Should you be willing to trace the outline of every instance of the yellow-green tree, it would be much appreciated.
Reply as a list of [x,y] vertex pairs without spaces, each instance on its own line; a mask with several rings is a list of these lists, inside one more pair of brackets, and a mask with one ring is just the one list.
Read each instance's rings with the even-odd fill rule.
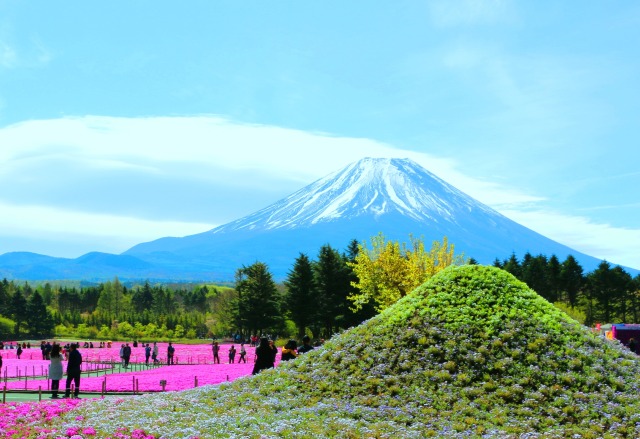
[[434,241],[429,252],[425,247],[424,241],[410,236],[410,244],[389,241],[381,234],[371,238],[371,250],[364,244],[359,244],[359,250],[354,263],[348,263],[358,278],[358,282],[352,282],[353,286],[357,288],[357,292],[352,294],[348,298],[352,302],[354,311],[360,309],[363,305],[373,299],[376,304],[376,308],[379,312],[391,305],[438,272],[451,265],[463,263],[463,256],[454,256],[454,246],[444,237],[442,242]]

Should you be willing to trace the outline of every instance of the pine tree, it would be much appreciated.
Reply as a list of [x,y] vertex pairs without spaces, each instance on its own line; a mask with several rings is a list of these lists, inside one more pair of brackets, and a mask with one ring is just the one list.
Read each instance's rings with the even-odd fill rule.
[[566,294],[566,299],[571,307],[576,307],[578,304],[578,296],[583,286],[585,280],[583,274],[583,268],[572,255],[569,255],[562,264],[560,278],[560,290]]
[[23,326],[27,321],[28,315],[27,302],[22,293],[19,289],[16,289],[11,299],[11,317],[15,323],[14,330],[14,336],[19,337]]
[[282,321],[280,298],[273,278],[266,264],[261,262],[257,262],[249,266],[244,266],[236,271],[236,290],[238,294],[238,305],[236,311],[236,317],[241,331],[247,329],[251,333],[260,333],[277,328]]
[[47,309],[40,293],[36,291],[31,296],[27,304],[27,318],[26,318],[29,334],[35,337],[46,336],[52,335],[54,326],[52,317]]
[[8,311],[10,306],[10,302],[11,298],[9,292],[9,283],[5,277],[1,283],[0,281],[0,315],[8,315]]
[[546,277],[549,296],[547,299],[552,303],[557,302],[560,298],[560,294],[561,276],[562,266],[559,260],[555,254],[549,258],[546,269]]
[[312,264],[306,254],[300,253],[288,275],[285,285],[287,289],[286,303],[291,319],[297,326],[299,339],[305,335],[306,330],[315,319],[315,315],[317,308],[317,295]]
[[345,315],[349,312],[348,305],[348,297],[351,290],[350,285],[349,270],[346,264],[345,258],[336,250],[329,245],[325,245],[320,248],[318,259],[313,266],[318,298],[318,307],[317,322],[316,326],[323,329],[326,336],[331,336],[335,330],[344,325]]
[[141,289],[139,288],[134,291],[132,299],[133,308],[137,313],[141,313],[146,310],[150,310],[153,306],[154,298],[151,287],[148,280],[147,280]]

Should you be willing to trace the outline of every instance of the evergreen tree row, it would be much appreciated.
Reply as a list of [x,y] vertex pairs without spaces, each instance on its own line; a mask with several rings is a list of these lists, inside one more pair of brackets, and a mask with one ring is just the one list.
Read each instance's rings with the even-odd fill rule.
[[543,255],[533,256],[527,252],[521,261],[514,255],[502,261],[496,259],[494,266],[504,269],[512,274],[550,302],[566,306],[564,309],[574,313],[586,325],[590,326],[597,322],[606,323],[640,323],[640,274],[634,278],[620,266],[613,267],[608,261],[602,261],[595,271],[585,274],[581,266],[571,254],[562,262],[554,255],[548,257]]
[[[355,286],[360,280],[356,274],[359,246],[354,239],[343,253],[328,245],[322,246],[314,260],[302,252],[295,260],[286,280],[279,284],[275,282],[266,263],[260,262],[238,268],[234,287],[203,285],[153,285],[148,283],[126,287],[117,279],[92,286],[74,287],[46,284],[33,287],[27,283],[20,284],[4,279],[0,284],[0,339],[63,336],[118,339],[222,337],[234,334],[247,335],[266,333],[301,337],[307,333],[316,338],[327,337],[342,329],[359,324],[377,313],[374,299],[355,307],[352,299],[358,292]],[[640,323],[640,274],[634,278],[622,268],[603,261],[595,271],[586,274],[573,255],[561,262],[556,256],[532,255],[528,253],[520,260],[514,255],[503,261],[496,259],[494,265],[511,273],[549,301],[561,307],[585,324],[623,322]]]

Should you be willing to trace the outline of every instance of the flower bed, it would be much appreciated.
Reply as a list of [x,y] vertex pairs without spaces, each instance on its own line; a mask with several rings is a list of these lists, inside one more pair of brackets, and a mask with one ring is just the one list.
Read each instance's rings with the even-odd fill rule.
[[[196,364],[209,364],[213,363],[213,356],[211,343],[206,343],[193,345],[187,344],[173,343],[175,350],[174,359],[181,363]],[[85,348],[81,347],[77,350],[82,354],[84,362],[120,362],[120,358],[119,353],[122,342],[113,342],[111,348]],[[23,350],[20,361],[33,360],[43,360],[39,346]],[[129,344],[132,349],[131,362],[145,362],[145,349],[141,342],[136,348],[130,342]],[[166,362],[168,342],[157,342],[159,358],[162,362]],[[232,343],[220,344],[220,356],[221,362],[228,362],[228,352]],[[17,360],[15,349],[5,349],[0,352],[5,362],[8,360]],[[246,344],[244,345],[249,356],[252,360],[255,349]],[[234,345],[239,352],[240,345],[235,342]],[[240,355],[236,354],[236,361]],[[98,345],[97,341],[94,345]],[[149,344],[153,347],[153,343]]]
[[[106,392],[151,392],[163,390],[160,380],[167,381],[164,390],[171,391],[182,390],[199,386],[217,384],[228,381],[232,381],[251,374],[253,367],[253,362],[236,364],[188,365],[163,366],[142,371],[108,374],[95,377],[82,377],[80,386],[81,392],[102,392],[103,381],[106,385]],[[9,390],[26,390],[35,391],[39,389],[48,390],[50,385],[46,379],[28,379],[11,381],[1,384]],[[65,377],[63,377],[60,387],[64,387]]]
[[[30,437],[38,438],[51,437],[64,437],[77,439],[98,437],[97,429],[91,426],[77,427],[68,427],[61,431],[48,427],[50,420],[73,409],[84,402],[81,400],[61,399],[54,401],[46,401],[40,402],[0,404],[0,437],[10,439],[16,439]],[[111,437],[121,439],[154,439],[157,437],[146,433],[140,429],[131,429],[119,426]],[[79,422],[83,421],[83,416],[78,416],[74,419]],[[33,425],[25,425],[30,422]]]
[[[95,371],[98,376],[81,376],[81,390],[87,392],[101,392],[106,381],[106,392],[151,392],[163,390],[160,380],[167,381],[164,390],[175,391],[204,385],[217,384],[251,374],[255,355],[255,348],[247,348],[247,363],[238,363],[239,353],[235,358],[236,363],[229,364],[228,352],[232,344],[220,344],[220,364],[213,364],[213,356],[210,344],[191,345],[174,344],[176,366],[166,366],[166,350],[169,343],[158,343],[161,362],[163,366],[138,371],[132,370],[122,373],[108,373],[112,365],[120,363],[119,352],[121,343],[116,343],[110,348],[79,348],[83,358],[82,372]],[[1,372],[2,384],[9,390],[24,390],[33,391],[50,389],[50,384],[47,378],[50,361],[40,359],[30,360],[5,359]],[[140,345],[132,350],[131,363],[145,363],[144,347]],[[98,371],[106,369],[106,376]],[[63,360],[63,369],[67,363]]]
[[[39,403],[18,403],[0,404],[0,433],[2,438],[36,437],[41,433],[47,433],[51,431],[46,428],[48,421],[72,409],[82,402],[81,400],[62,399],[57,401],[46,401]],[[42,426],[27,427],[23,425],[28,422],[36,422]],[[20,427],[20,432],[14,428]]]
[[[50,360],[25,360],[9,359],[3,361],[3,366],[0,372],[0,380],[4,381],[18,378],[22,379],[25,377],[47,377],[50,364]],[[85,363],[82,368],[84,372],[102,370],[111,368],[111,364],[89,363]],[[66,370],[66,361],[62,361],[63,369]]]

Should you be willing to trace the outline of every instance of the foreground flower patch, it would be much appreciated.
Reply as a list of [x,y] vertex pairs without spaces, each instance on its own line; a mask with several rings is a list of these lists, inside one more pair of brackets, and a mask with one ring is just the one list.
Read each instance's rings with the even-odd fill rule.
[[67,412],[81,404],[81,400],[64,399],[57,401],[49,401],[38,403],[18,403],[0,404],[0,437],[7,438],[39,437],[51,433],[52,429],[48,427],[50,421],[61,414]]

